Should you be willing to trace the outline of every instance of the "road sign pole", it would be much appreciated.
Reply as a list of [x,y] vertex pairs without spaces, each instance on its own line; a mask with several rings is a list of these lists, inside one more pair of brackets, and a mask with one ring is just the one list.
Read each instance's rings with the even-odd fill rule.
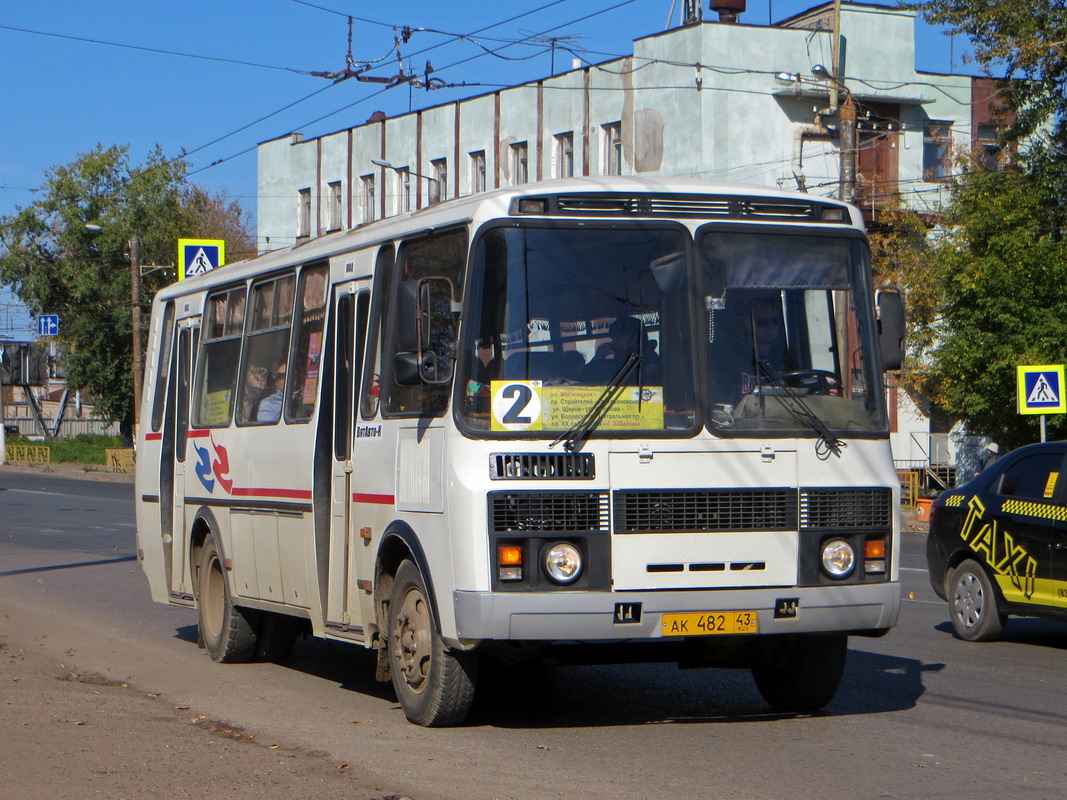
[[1043,444],[1046,440],[1046,416],[1041,414],[1040,419],[1040,440]]
[[140,238],[135,236],[130,239],[131,295],[132,357],[133,381],[133,422],[132,437],[135,448],[137,441],[142,384],[141,319],[141,287],[140,264]]

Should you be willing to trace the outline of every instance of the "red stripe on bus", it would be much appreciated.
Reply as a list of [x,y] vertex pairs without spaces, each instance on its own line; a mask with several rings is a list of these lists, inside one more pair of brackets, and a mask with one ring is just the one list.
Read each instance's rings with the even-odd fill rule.
[[352,498],[353,502],[373,504],[393,505],[395,502],[395,495],[353,493]]
[[162,438],[162,432],[158,432],[156,433],[147,433],[145,436],[146,441],[161,440]]
[[199,430],[188,430],[187,438],[193,439],[202,438],[206,438],[211,435],[211,431],[207,429],[203,429]]
[[251,497],[249,496],[312,500],[312,492],[309,490],[285,489],[243,488],[234,487],[231,492],[231,496]]

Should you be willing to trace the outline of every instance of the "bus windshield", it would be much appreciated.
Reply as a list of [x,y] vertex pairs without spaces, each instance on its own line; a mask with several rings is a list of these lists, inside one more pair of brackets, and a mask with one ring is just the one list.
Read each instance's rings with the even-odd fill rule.
[[831,430],[848,432],[885,431],[885,414],[873,357],[873,316],[869,299],[867,250],[861,238],[752,231],[727,231],[708,225],[697,237],[705,313],[704,348],[709,380],[709,420],[714,431],[742,435],[757,433]]
[[[581,425],[598,403],[606,407],[594,427],[605,435],[690,430],[696,423],[688,300],[687,252],[690,235],[678,226],[585,225],[496,227],[484,232],[475,248],[464,363],[462,421],[473,430],[556,435]],[[613,393],[614,402],[604,404],[605,393]]]

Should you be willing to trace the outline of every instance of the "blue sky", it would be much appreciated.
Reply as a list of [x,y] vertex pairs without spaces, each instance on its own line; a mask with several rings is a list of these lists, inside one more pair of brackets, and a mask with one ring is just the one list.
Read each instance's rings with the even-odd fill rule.
[[[47,167],[69,163],[98,144],[127,144],[137,164],[158,144],[168,156],[187,151],[194,181],[213,191],[226,191],[254,212],[256,185],[255,144],[296,130],[310,136],[362,123],[377,109],[392,115],[552,73],[552,39],[557,37],[556,72],[568,68],[575,55],[593,63],[631,52],[631,40],[665,29],[673,5],[675,25],[683,0],[516,0],[512,2],[403,0],[374,4],[352,0],[188,0],[182,3],[66,0],[8,0],[0,14],[0,74],[4,75],[5,124],[0,131],[0,216],[30,203]],[[436,77],[450,83],[483,84],[462,89],[412,90],[350,80],[338,83],[308,73],[343,71],[348,47],[348,14],[354,15],[352,54],[358,65],[381,61],[371,74],[390,77],[399,71],[393,27],[413,29],[409,40],[399,46],[405,71],[422,74],[429,59]],[[960,65],[965,42],[950,43],[942,31],[920,23],[917,32],[918,69],[933,72],[974,72],[974,65]],[[750,0],[739,22],[764,26],[819,4],[810,0]],[[0,335],[25,336],[29,320],[6,293],[0,293]],[[495,57],[483,52],[520,39]],[[705,19],[717,19],[703,0]]]

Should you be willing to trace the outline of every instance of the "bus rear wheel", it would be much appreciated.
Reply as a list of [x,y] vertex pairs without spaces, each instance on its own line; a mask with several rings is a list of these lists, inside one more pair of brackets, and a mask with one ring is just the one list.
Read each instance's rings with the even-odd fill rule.
[[252,660],[256,650],[256,634],[246,611],[233,604],[227,584],[224,567],[214,537],[209,535],[203,545],[199,562],[197,602],[199,631],[204,645],[210,657],[219,663],[238,663]]
[[400,704],[408,720],[419,725],[433,727],[460,724],[467,716],[473,703],[477,669],[477,653],[450,650],[441,639],[423,578],[417,566],[408,559],[400,564],[394,579],[387,615],[387,633],[391,678]]
[[809,634],[774,637],[766,643],[770,645],[761,655],[751,671],[758,689],[767,703],[777,710],[792,712],[808,712],[820,709],[833,699],[843,676],[847,654],[847,634]]

